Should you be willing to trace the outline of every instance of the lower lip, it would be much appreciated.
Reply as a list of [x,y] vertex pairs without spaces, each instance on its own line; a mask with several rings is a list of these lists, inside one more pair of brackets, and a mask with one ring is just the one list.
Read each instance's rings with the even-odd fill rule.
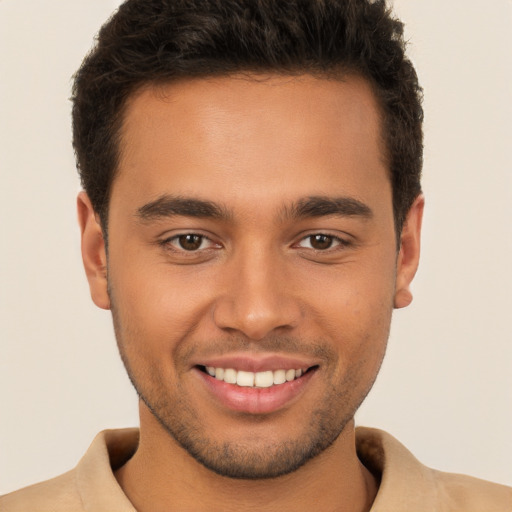
[[314,369],[307,372],[297,379],[279,385],[275,385],[267,388],[245,387],[227,383],[214,378],[200,370],[196,368],[195,370],[207,388],[222,405],[231,410],[252,414],[266,414],[274,412],[288,405],[304,392],[306,387],[316,372]]

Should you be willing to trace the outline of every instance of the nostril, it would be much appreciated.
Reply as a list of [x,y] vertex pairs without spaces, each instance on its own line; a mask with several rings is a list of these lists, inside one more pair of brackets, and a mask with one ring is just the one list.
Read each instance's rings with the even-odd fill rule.
[[256,293],[240,285],[237,294],[219,299],[212,311],[214,323],[225,332],[242,334],[250,340],[259,341],[263,339],[271,333],[281,333],[296,328],[300,321],[302,314],[299,306],[293,299],[282,294]]

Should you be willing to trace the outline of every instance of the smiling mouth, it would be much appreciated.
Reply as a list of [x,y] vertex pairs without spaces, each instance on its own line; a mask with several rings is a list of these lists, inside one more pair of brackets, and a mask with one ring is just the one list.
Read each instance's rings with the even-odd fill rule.
[[315,370],[318,366],[313,366],[308,368],[288,369],[280,369],[273,371],[250,372],[248,371],[236,370],[232,368],[226,368],[207,366],[198,366],[199,369],[213,378],[226,383],[242,387],[267,388],[280,385],[297,380],[307,373]]

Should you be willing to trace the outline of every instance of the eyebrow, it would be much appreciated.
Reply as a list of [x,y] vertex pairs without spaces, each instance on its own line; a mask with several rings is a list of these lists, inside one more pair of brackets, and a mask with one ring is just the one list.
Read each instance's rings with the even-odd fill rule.
[[164,195],[144,205],[137,210],[137,217],[144,221],[149,221],[176,216],[183,216],[201,218],[226,219],[231,217],[230,212],[221,206],[213,202],[199,199],[179,196]]
[[351,217],[361,217],[365,219],[370,219],[373,215],[371,208],[362,202],[354,198],[350,197],[311,196],[300,200],[284,208],[283,215],[286,218],[296,219],[301,218],[330,216]]
[[[144,205],[137,210],[137,217],[146,222],[176,216],[182,216],[200,218],[209,218],[219,220],[225,220],[233,217],[231,212],[226,208],[214,202],[190,197],[164,195]],[[373,214],[372,210],[365,204],[355,198],[345,197],[311,196],[297,201],[283,207],[281,216],[286,219],[308,218],[330,216],[371,218]]]

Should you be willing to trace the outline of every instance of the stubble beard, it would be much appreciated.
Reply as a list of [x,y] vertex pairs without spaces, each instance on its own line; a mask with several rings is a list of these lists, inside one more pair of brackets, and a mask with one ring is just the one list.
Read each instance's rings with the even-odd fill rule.
[[[111,308],[118,348],[129,377],[139,397],[170,436],[197,461],[210,470],[224,477],[249,480],[275,478],[294,472],[309,461],[329,449],[353,418],[356,411],[369,392],[377,375],[384,353],[381,358],[373,378],[362,391],[358,384],[359,367],[350,369],[342,382],[334,382],[330,389],[326,389],[326,395],[310,414],[308,422],[301,434],[295,438],[277,442],[267,439],[256,439],[248,437],[244,442],[218,441],[208,435],[209,427],[201,418],[199,412],[192,409],[183,389],[170,390],[160,375],[148,365],[136,374],[127,353],[122,324],[112,300]],[[359,389],[357,397],[351,391],[355,389]],[[336,356],[331,353],[331,358]]]
[[323,411],[319,410],[312,414],[306,433],[298,439],[291,439],[277,443],[264,439],[248,439],[243,442],[223,441],[213,440],[208,434],[208,426],[197,420],[197,415],[187,409],[187,405],[176,401],[161,404],[156,403],[138,391],[139,396],[162,426],[182,448],[186,450],[194,459],[210,470],[224,477],[253,480],[274,478],[294,472],[309,461],[330,447],[340,434],[351,417],[341,423],[334,423]]

